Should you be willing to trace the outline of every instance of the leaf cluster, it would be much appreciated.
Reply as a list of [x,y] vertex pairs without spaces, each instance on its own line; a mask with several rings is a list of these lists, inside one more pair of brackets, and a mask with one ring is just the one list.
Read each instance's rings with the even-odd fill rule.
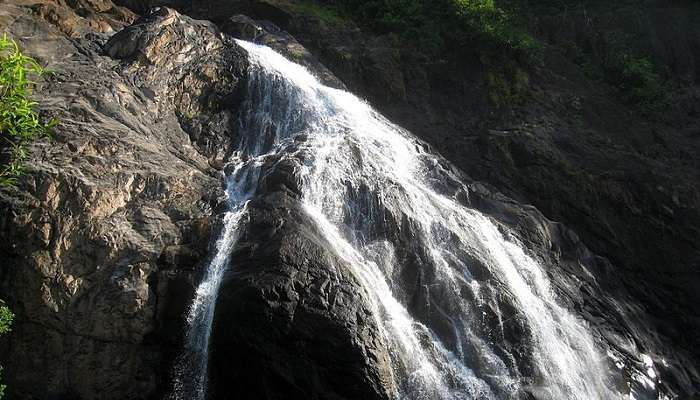
[[10,331],[12,322],[14,318],[14,314],[11,311],[7,306],[3,300],[0,300],[0,335],[4,334]]
[[58,122],[52,119],[46,123],[41,121],[37,111],[37,103],[29,98],[36,83],[29,78],[43,74],[47,71],[39,65],[36,60],[22,53],[19,47],[15,41],[4,35],[0,39],[0,186],[13,186],[24,169],[24,162],[27,157],[27,148],[30,143],[39,138],[50,136],[51,130]]
[[655,66],[648,58],[636,55],[628,51],[619,50],[606,55],[603,66],[605,70],[607,80],[617,88],[626,102],[637,107],[645,114],[649,116],[659,116],[670,107],[670,88],[657,72]]
[[[0,300],[0,335],[7,333],[11,330],[11,325],[14,318],[14,314],[11,311],[6,305],[4,301]],[[0,383],[0,399],[3,398],[6,387],[6,385]],[[2,372],[2,368],[0,365],[0,372]]]

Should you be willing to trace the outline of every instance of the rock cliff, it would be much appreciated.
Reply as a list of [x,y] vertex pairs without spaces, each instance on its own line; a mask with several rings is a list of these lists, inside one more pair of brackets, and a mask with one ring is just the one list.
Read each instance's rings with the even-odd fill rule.
[[[151,398],[168,379],[169,359],[177,346],[181,320],[198,277],[197,265],[206,258],[210,235],[216,225],[215,209],[222,191],[217,164],[227,153],[237,89],[245,78],[245,56],[209,23],[198,22],[164,9],[136,22],[132,28],[109,39],[114,30],[83,32],[73,39],[64,32],[89,23],[49,19],[40,11],[4,4],[1,11],[4,28],[53,72],[41,85],[41,111],[62,121],[52,140],[35,144],[28,161],[29,171],[16,190],[2,190],[1,222],[2,295],[12,306],[17,316],[11,337],[3,341],[5,376],[13,398]],[[129,20],[114,22],[121,29]]]

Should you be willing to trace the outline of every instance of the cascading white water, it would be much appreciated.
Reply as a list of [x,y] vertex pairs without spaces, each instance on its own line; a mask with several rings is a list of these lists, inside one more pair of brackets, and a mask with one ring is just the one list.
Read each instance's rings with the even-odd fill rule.
[[[247,109],[251,112],[244,120],[245,152],[254,155],[279,152],[291,138],[303,137],[303,143],[287,156],[304,158],[301,174],[304,205],[340,256],[349,262],[371,298],[378,324],[392,353],[398,398],[413,399],[467,399],[516,398],[525,391],[543,399],[612,399],[623,397],[610,387],[608,367],[603,351],[598,350],[584,323],[558,304],[541,266],[512,238],[504,237],[491,220],[478,212],[463,206],[454,198],[455,190],[443,189],[445,179],[459,189],[458,179],[439,157],[424,151],[426,146],[404,130],[392,124],[353,94],[323,86],[304,68],[289,61],[269,48],[246,42],[238,43],[248,51],[251,64],[251,99]],[[447,345],[429,325],[412,317],[400,295],[401,283],[397,276],[402,267],[396,258],[397,244],[383,228],[385,215],[398,216],[411,221],[409,230],[413,240],[420,241],[423,257],[421,261],[433,267],[432,290],[439,292],[441,306],[448,309],[455,341]],[[484,304],[490,300],[479,293],[508,298],[507,302],[517,309],[516,316],[527,337],[519,350],[528,354],[508,354],[481,333],[479,315],[487,310]],[[488,270],[489,279],[480,281],[473,278],[469,266],[475,259]],[[528,368],[517,368],[518,358],[527,359]],[[497,306],[489,308],[488,312],[499,314]]]
[[[296,158],[302,166],[299,172],[304,207],[338,255],[346,260],[365,289],[382,336],[391,352],[396,399],[519,399],[531,395],[538,399],[562,399],[583,400],[623,398],[612,386],[605,351],[598,349],[584,322],[559,305],[542,268],[513,237],[505,236],[488,217],[459,203],[457,196],[466,189],[443,159],[427,151],[425,144],[390,122],[352,94],[323,86],[312,74],[266,47],[238,40],[249,55],[250,67],[247,99],[242,110],[239,151],[242,161],[228,180],[232,211],[227,214],[216,254],[199,289],[188,319],[187,348],[179,364],[176,385],[177,399],[205,397],[207,349],[217,291],[245,210],[245,201],[253,196],[263,160],[271,156]],[[416,280],[420,285],[406,286]]]
[[172,395],[173,400],[204,400],[206,396],[208,355],[209,342],[215,306],[224,273],[230,262],[230,254],[239,237],[240,229],[246,214],[246,203],[253,193],[250,188],[249,184],[252,180],[249,174],[250,170],[244,169],[245,163],[240,163],[227,178],[227,188],[226,193],[230,211],[224,215],[222,233],[215,246],[215,255],[208,265],[203,278],[196,290],[195,297],[191,305],[186,318],[187,326],[184,350],[176,362],[174,373],[174,389]]

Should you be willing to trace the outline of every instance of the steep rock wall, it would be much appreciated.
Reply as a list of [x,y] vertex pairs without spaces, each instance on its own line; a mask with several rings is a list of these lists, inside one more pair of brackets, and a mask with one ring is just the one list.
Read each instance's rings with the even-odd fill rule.
[[[169,379],[169,360],[177,350],[183,315],[198,277],[198,266],[207,255],[210,233],[216,230],[216,209],[221,193],[220,173],[214,168],[227,151],[235,91],[245,76],[245,56],[210,24],[197,22],[165,9],[137,22],[134,36],[117,35],[106,44],[107,34],[85,33],[75,40],[24,7],[3,6],[3,24],[29,54],[36,55],[52,72],[39,87],[42,112],[61,120],[52,138],[32,146],[28,172],[16,189],[2,189],[0,219],[1,297],[7,300],[17,316],[10,336],[3,339],[2,365],[12,398],[157,398]],[[227,82],[213,90],[215,82]]]

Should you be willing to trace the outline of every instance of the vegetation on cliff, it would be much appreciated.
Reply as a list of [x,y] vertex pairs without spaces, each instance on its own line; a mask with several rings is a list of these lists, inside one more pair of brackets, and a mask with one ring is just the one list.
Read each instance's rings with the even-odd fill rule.
[[35,84],[30,79],[31,75],[40,75],[46,72],[34,59],[22,53],[16,42],[5,35],[0,40],[0,186],[11,186],[15,184],[17,177],[24,171],[24,162],[27,156],[27,146],[36,139],[49,136],[52,128],[56,123],[55,119],[45,123],[41,121],[36,109],[37,103],[29,99]]
[[670,92],[669,83],[661,75],[652,61],[646,55],[634,50],[628,43],[629,39],[619,32],[611,31],[602,35],[604,44],[598,54],[599,64],[597,69],[589,63],[583,63],[591,77],[609,84],[619,92],[621,98],[630,105],[634,106],[648,116],[658,116],[663,112],[667,110],[670,104]]
[[324,21],[331,27],[352,23],[364,30],[393,38],[395,45],[409,52],[422,54],[426,60],[460,59],[477,57],[486,68],[486,85],[489,91],[489,98],[494,105],[499,106],[519,101],[527,91],[529,80],[528,70],[542,63],[543,45],[529,33],[513,8],[502,7],[493,0],[439,0],[435,1],[419,0],[336,0],[332,3],[323,5],[310,1],[297,2],[294,6],[295,12],[309,15]]
[[642,3],[631,1],[612,3],[595,1],[545,0],[522,7],[524,0],[504,0],[510,9],[517,9],[528,30],[537,33],[551,50],[564,56],[570,61],[579,66],[589,79],[601,86],[612,88],[618,98],[647,117],[659,117],[669,109],[673,90],[673,74],[664,63],[658,48],[654,49],[654,37],[661,31],[644,28],[652,20]]
[[560,27],[573,22],[580,15],[589,23],[586,2],[551,1],[533,5],[520,0],[368,0],[337,0],[327,3],[304,0],[293,3],[294,12],[324,21],[327,26],[340,28],[354,24],[366,31],[393,38],[396,46],[413,53],[423,54],[427,60],[478,58],[484,67],[484,81],[490,103],[499,108],[521,104],[530,91],[530,77],[536,68],[543,66],[546,50],[562,53],[584,70],[590,78],[614,89],[620,99],[648,116],[659,116],[669,107],[669,83],[662,72],[649,56],[632,44],[634,40],[613,27],[600,27],[594,30],[574,33],[574,27],[569,31],[551,35],[549,23]]
[[416,0],[337,0],[334,4],[339,14],[348,16],[363,28],[382,34],[394,34],[406,46],[418,48],[425,53],[442,55],[449,51],[460,53],[476,51],[484,62],[490,62],[506,53],[517,61],[526,64],[533,64],[540,61],[541,45],[517,23],[515,16],[503,8],[497,6],[494,0],[440,0],[436,1]]
[[[5,305],[4,301],[0,300],[0,336],[10,331],[12,322],[14,318],[14,315],[9,308]],[[0,383],[0,399],[4,398],[4,393],[6,385]],[[0,374],[2,371],[2,366],[0,366]]]

